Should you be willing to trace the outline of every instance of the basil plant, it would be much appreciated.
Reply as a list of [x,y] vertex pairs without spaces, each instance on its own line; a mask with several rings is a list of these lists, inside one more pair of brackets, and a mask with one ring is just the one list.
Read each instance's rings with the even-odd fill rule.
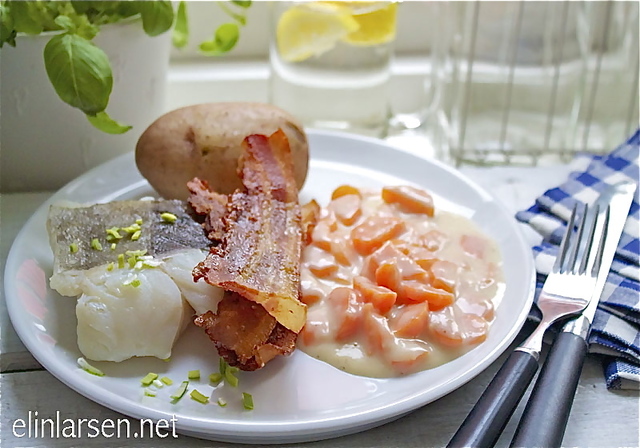
[[[173,29],[172,39],[175,46],[181,48],[187,44],[189,37],[186,1],[178,2],[174,10],[174,2],[160,0],[148,1],[43,1],[0,0],[0,49],[6,44],[15,47],[18,33],[37,35],[45,32],[54,31],[44,50],[44,64],[49,79],[59,97],[66,103],[82,111],[95,128],[110,134],[122,134],[132,127],[112,119],[106,111],[113,85],[113,76],[110,62],[105,52],[92,42],[102,25],[119,22],[125,19],[140,17],[143,31],[150,36],[156,36]],[[220,55],[232,49],[238,40],[240,29],[246,22],[246,10],[251,5],[251,1],[233,1],[219,4],[223,11],[233,20],[218,27],[211,40],[200,43],[200,52],[209,55]]]

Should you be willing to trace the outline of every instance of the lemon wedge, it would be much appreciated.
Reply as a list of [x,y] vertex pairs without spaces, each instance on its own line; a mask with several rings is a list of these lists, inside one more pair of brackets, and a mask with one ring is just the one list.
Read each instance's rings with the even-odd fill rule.
[[360,26],[357,20],[352,16],[349,8],[333,4],[321,2],[314,2],[295,6],[285,11],[279,19],[276,31],[276,40],[279,53],[284,60],[291,62],[299,62],[314,56],[320,55],[332,49],[340,40],[357,31]]
[[394,40],[396,35],[396,25],[397,3],[390,3],[382,7],[372,5],[378,2],[349,2],[352,6],[353,18],[359,25],[358,29],[350,33],[341,39],[345,42],[353,45],[366,46],[370,46],[382,44],[390,42]]

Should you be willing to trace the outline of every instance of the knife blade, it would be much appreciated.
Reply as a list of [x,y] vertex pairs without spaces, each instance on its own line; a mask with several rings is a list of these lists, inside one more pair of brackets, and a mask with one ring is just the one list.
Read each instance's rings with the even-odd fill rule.
[[635,182],[624,181],[615,184],[605,190],[599,197],[596,202],[600,211],[594,218],[599,220],[597,230],[606,225],[605,243],[600,255],[601,261],[594,290],[588,305],[579,317],[568,322],[555,339],[535,385],[513,438],[511,446],[529,446],[560,447],[563,438],[577,386],[588,349],[588,338],[592,324],[620,238],[624,228],[637,186]]

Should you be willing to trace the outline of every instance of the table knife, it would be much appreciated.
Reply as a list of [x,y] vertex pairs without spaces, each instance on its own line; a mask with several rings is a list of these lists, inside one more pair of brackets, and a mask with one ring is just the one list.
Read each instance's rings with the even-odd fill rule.
[[596,202],[601,205],[598,209],[603,213],[609,203],[609,213],[604,244],[601,255],[601,262],[595,287],[589,304],[579,317],[568,322],[557,336],[552,346],[534,387],[512,441],[512,446],[537,447],[559,447],[562,441],[581,372],[588,349],[588,337],[595,314],[634,196],[637,185],[629,180],[613,185],[603,192]]

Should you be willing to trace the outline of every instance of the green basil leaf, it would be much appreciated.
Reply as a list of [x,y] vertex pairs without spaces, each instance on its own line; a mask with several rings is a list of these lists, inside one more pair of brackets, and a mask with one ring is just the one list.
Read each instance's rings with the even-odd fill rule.
[[13,27],[16,32],[22,32],[28,34],[39,34],[45,29],[39,19],[40,17],[40,11],[37,2],[27,1],[13,1],[11,4],[11,13],[13,20]]
[[214,39],[210,41],[204,41],[199,45],[199,49],[202,54],[209,56],[216,56],[220,55],[224,53],[218,46]]
[[202,53],[211,56],[216,56],[227,52],[233,48],[239,39],[239,27],[234,23],[228,23],[222,25],[217,29],[213,40],[203,42],[199,48]]
[[112,71],[106,54],[91,42],[77,35],[71,34],[61,34],[53,37],[46,45],[44,51],[44,61],[47,74],[58,96],[66,103],[81,110],[87,114],[94,115],[106,109],[113,85]]
[[242,8],[248,8],[251,6],[252,2],[251,0],[231,0],[233,4],[234,4]]
[[15,47],[15,39],[17,34],[13,27],[13,21],[10,8],[4,4],[0,4],[0,49],[6,42],[10,45]]
[[94,115],[87,115],[87,118],[92,125],[98,129],[106,133],[113,134],[122,134],[126,132],[133,127],[129,125],[125,125],[114,120],[108,115],[106,111],[102,111]]
[[188,42],[189,31],[188,26],[188,20],[186,10],[186,5],[185,1],[180,1],[178,6],[176,18],[174,27],[173,31],[172,40],[175,47],[179,48],[183,48]]
[[219,47],[224,51],[228,51],[232,49],[238,41],[239,37],[239,26],[233,23],[228,23],[222,25],[217,28],[215,35],[215,40]]
[[243,26],[246,25],[246,18],[243,14],[237,13],[230,8],[224,3],[218,3],[218,4],[223,11]]
[[74,22],[69,16],[64,15],[60,15],[55,18],[55,23],[61,28],[69,32],[75,32],[76,30],[76,26]]
[[152,36],[156,36],[165,32],[170,29],[173,24],[174,16],[173,7],[170,1],[164,1],[157,0],[153,1],[139,1],[138,7],[142,17],[143,23],[143,28],[147,35]]

